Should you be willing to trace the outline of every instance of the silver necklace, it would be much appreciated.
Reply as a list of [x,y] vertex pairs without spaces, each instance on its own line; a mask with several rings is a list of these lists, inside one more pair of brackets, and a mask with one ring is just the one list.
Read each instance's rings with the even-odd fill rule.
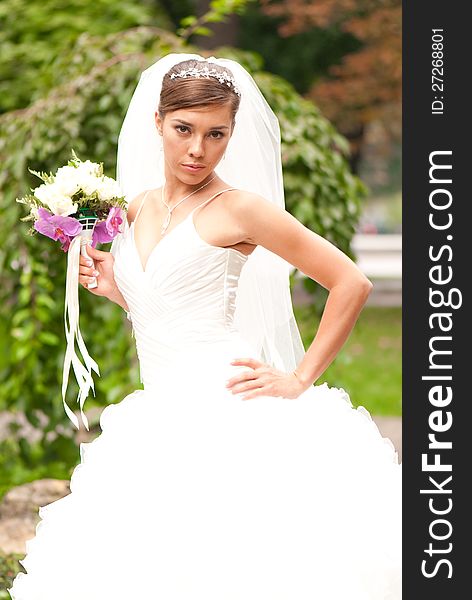
[[166,207],[168,211],[168,213],[164,221],[163,225],[161,229],[161,236],[164,234],[170,223],[172,212],[180,203],[206,186],[213,181],[216,177],[216,173],[213,178],[203,185],[183,198],[179,201],[171,208],[167,204],[164,199],[164,192],[165,182],[162,187],[161,192],[161,199],[163,203]]

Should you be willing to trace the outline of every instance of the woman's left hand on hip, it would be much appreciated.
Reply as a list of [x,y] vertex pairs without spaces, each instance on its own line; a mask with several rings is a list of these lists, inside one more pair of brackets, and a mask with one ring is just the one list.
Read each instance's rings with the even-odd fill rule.
[[231,361],[231,365],[249,366],[251,370],[243,371],[232,377],[226,382],[226,386],[233,394],[244,393],[241,399],[245,400],[261,396],[278,396],[290,399],[295,399],[309,387],[302,384],[294,373],[286,373],[268,365],[254,358],[237,358]]

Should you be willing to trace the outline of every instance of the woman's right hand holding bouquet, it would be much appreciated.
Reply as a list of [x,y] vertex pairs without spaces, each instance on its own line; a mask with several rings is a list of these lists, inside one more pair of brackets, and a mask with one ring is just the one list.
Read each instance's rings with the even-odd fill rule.
[[91,257],[89,258],[80,254],[79,265],[79,283],[84,287],[88,289],[88,284],[92,282],[96,276],[97,280],[97,286],[88,290],[95,295],[108,297],[113,289],[116,285],[113,272],[114,257],[111,253],[99,250],[91,246],[87,246],[87,254]]
[[[121,306],[124,310],[128,311],[128,307],[126,302],[118,288],[114,276],[113,268],[114,262],[114,256],[109,252],[99,250],[91,246],[87,245],[87,253],[90,257],[90,259],[80,254],[79,265],[79,283],[93,294],[100,296],[104,296]],[[88,289],[88,283],[94,280],[96,277],[97,286],[93,288]]]

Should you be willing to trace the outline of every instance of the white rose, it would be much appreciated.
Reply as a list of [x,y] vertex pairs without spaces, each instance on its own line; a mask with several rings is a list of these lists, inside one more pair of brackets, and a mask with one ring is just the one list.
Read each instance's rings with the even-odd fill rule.
[[99,196],[101,200],[110,200],[113,198],[121,196],[121,193],[118,185],[115,180],[109,177],[104,176],[99,186],[98,190]]
[[62,171],[60,175],[56,176],[54,184],[59,192],[63,195],[71,197],[80,189],[79,181],[76,173],[71,172],[77,170],[72,167],[72,171]]
[[52,185],[53,184],[48,184],[44,183],[39,186],[33,190],[33,192],[34,196],[44,204],[47,205],[47,202],[50,195],[51,194],[50,189]]
[[94,193],[99,188],[100,184],[100,180],[95,176],[88,173],[82,173],[80,177],[79,183],[81,188],[86,195],[90,195]]
[[34,195],[54,214],[58,214],[62,216],[66,216],[77,211],[77,204],[73,203],[71,197],[63,193],[60,185],[55,182],[51,184],[43,184],[34,190]]
[[62,216],[67,216],[77,212],[78,206],[77,204],[72,202],[71,198],[66,196],[58,196],[55,198],[50,200],[48,205],[52,213]]
[[69,179],[76,180],[77,176],[78,169],[73,166],[65,165],[67,166],[60,167],[57,171],[55,177],[55,181],[64,180],[71,180]]
[[87,160],[83,162],[78,165],[77,170],[81,175],[81,176],[86,175],[98,176],[100,165],[89,160]]

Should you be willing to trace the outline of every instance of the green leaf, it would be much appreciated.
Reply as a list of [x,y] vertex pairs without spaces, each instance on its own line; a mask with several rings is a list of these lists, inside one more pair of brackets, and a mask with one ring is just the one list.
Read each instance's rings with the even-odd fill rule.
[[216,22],[223,22],[227,19],[225,19],[225,15],[217,13],[211,13],[205,18],[205,22],[209,23]]
[[185,28],[186,27],[190,27],[194,25],[198,20],[196,16],[192,15],[191,15],[181,19],[180,23],[181,27]]
[[206,36],[210,36],[214,35],[214,32],[208,28],[202,26],[198,26],[194,31],[195,34],[200,35]]
[[44,331],[41,331],[38,336],[39,341],[50,346],[55,346],[59,345],[59,338],[56,334]]

